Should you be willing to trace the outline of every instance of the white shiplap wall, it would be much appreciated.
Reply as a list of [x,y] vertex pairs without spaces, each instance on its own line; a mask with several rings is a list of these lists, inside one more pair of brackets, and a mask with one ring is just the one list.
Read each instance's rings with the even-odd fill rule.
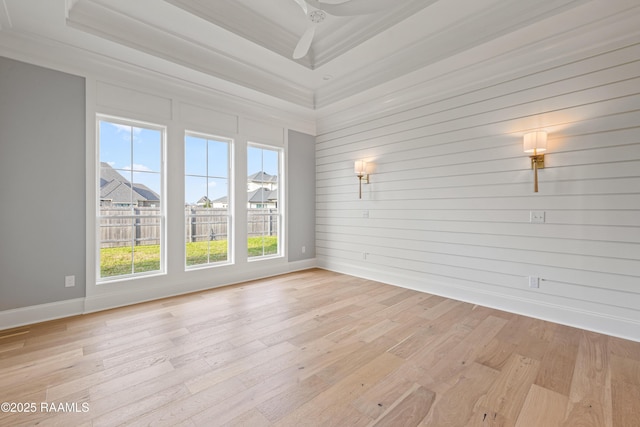
[[[317,140],[317,253],[320,267],[331,269],[640,341],[640,44],[637,38],[576,58],[575,54],[528,73],[522,71],[444,94],[388,110],[367,105],[345,111],[357,118],[357,108],[373,113],[347,123],[339,114],[322,121]],[[522,151],[522,134],[542,127],[550,133],[546,168],[540,171],[540,193],[534,194],[529,159]],[[370,184],[363,187],[363,199],[359,201],[352,161],[363,158],[376,164]],[[546,211],[546,224],[533,224],[528,221],[531,210]],[[540,276],[540,289],[528,289],[528,276]]]

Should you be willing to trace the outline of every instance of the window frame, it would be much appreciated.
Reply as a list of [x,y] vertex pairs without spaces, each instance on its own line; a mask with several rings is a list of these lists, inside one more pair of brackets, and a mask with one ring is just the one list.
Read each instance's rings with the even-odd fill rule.
[[[187,176],[200,177],[205,176],[187,174],[186,165],[187,156],[186,153],[186,140],[188,136],[204,139],[208,142],[211,140],[219,142],[225,142],[227,145],[227,199],[227,259],[222,261],[212,262],[208,262],[203,264],[187,265],[186,242],[186,230],[183,234],[183,240],[185,252],[184,261],[184,270],[189,271],[226,266],[235,264],[234,249],[235,245],[234,220],[234,211],[235,199],[233,194],[235,169],[233,155],[235,142],[233,138],[209,133],[190,130],[185,130],[183,137],[184,150],[183,163],[185,167],[183,177],[183,188],[186,188],[186,182]],[[186,211],[186,194],[183,201],[185,208],[183,214],[183,223],[186,229],[186,222],[189,216]],[[206,179],[210,178],[207,167],[207,172]],[[208,167],[208,155],[207,157],[207,165]]]
[[[286,183],[285,170],[285,147],[252,141],[247,141],[247,153],[245,160],[247,167],[247,174],[249,174],[248,163],[249,149],[254,148],[276,152],[278,160],[277,185],[277,211],[274,215],[277,215],[277,253],[262,255],[250,256],[248,248],[246,254],[247,262],[257,262],[272,259],[283,258],[286,256],[285,239],[285,232],[286,228],[285,219],[285,206],[286,202],[285,197],[285,187]],[[249,237],[248,217],[251,209],[249,200],[248,199],[244,207],[247,217],[245,222],[246,236],[247,244]],[[270,216],[274,214],[264,214]]]
[[[96,151],[95,156],[96,174],[94,187],[96,192],[94,203],[96,211],[95,235],[96,241],[95,259],[96,265],[95,273],[96,285],[100,285],[155,276],[159,276],[167,274],[167,185],[166,155],[168,132],[167,126],[142,120],[100,113],[95,116],[96,129],[95,144]],[[146,218],[158,218],[160,231],[159,242],[160,252],[159,256],[160,268],[156,270],[102,277],[101,272],[101,249],[102,244],[101,231],[101,219],[106,218],[101,215],[101,199],[100,195],[101,169],[101,137],[100,126],[101,122],[151,130],[160,131],[160,205],[158,214],[146,216]],[[140,216],[130,215],[125,215],[121,217],[137,218]],[[135,241],[135,235],[132,234],[132,241]],[[133,156],[131,160],[131,167],[134,161]],[[134,262],[132,257],[132,267]]]

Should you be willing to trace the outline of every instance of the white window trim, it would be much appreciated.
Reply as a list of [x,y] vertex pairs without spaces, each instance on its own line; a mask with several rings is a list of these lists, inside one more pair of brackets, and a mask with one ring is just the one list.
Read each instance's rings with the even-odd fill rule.
[[[94,199],[95,218],[94,233],[96,243],[94,252],[95,266],[95,278],[97,286],[155,276],[162,276],[167,274],[167,203],[166,181],[167,177],[166,162],[167,138],[168,131],[167,126],[140,120],[100,113],[96,113],[95,120],[95,139],[94,144],[95,150],[95,177],[93,185],[96,191]],[[161,180],[161,189],[160,218],[160,270],[128,274],[106,277],[101,277],[100,251],[101,249],[100,212],[100,125],[101,121],[129,126],[140,127],[161,131],[161,152],[160,156]]]
[[[227,169],[228,188],[227,221],[227,260],[217,262],[188,266],[186,263],[186,252],[184,259],[184,271],[191,271],[231,265],[235,264],[235,245],[234,208],[235,204],[234,189],[235,176],[234,159],[235,140],[232,137],[216,135],[208,133],[188,130],[185,130],[183,138],[183,144],[185,144],[186,138],[188,136],[199,138],[224,141],[228,144]],[[186,169],[183,178],[183,186],[187,176]],[[187,216],[185,212],[183,220],[183,225],[186,221]],[[186,145],[185,148],[183,162],[185,162],[186,154]],[[183,242],[185,236],[183,234]]]
[[[278,220],[279,224],[278,235],[278,253],[253,257],[249,256],[247,250],[247,262],[249,263],[267,260],[285,258],[286,256],[285,238],[286,234],[286,204],[285,195],[287,194],[285,190],[286,186],[285,165],[285,147],[271,144],[252,141],[247,141],[247,150],[252,147],[274,151],[278,152]],[[247,230],[246,237],[248,241],[248,230],[246,220],[245,227]],[[243,207],[247,213],[249,208],[246,204]],[[245,165],[248,159],[245,157]]]

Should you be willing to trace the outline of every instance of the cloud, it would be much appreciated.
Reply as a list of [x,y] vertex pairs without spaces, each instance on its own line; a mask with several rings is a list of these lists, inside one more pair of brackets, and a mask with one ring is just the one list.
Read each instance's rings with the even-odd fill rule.
[[[116,133],[121,136],[122,139],[128,142],[132,140],[139,140],[139,137],[143,129],[126,125],[115,123],[108,122],[109,125],[116,129]],[[131,134],[133,130],[133,135]]]
[[124,170],[131,170],[139,172],[150,172],[153,170],[148,167],[144,165],[140,164],[135,164],[134,162],[133,167],[128,166],[121,168]]
[[[108,123],[112,126],[115,127],[119,134],[120,133],[126,133],[128,136],[131,132],[132,127],[128,125],[124,125],[115,123]],[[140,128],[133,127],[133,131],[134,135],[140,134],[139,133],[143,130]]]
[[218,184],[214,181],[211,182],[207,185],[210,187],[214,187]]

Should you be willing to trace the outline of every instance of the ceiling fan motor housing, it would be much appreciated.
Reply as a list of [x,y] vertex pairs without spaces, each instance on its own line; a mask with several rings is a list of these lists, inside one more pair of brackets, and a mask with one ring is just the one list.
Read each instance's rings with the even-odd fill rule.
[[323,22],[326,17],[326,13],[324,11],[320,10],[316,10],[309,12],[308,16],[311,22],[315,24],[319,24],[319,23]]

